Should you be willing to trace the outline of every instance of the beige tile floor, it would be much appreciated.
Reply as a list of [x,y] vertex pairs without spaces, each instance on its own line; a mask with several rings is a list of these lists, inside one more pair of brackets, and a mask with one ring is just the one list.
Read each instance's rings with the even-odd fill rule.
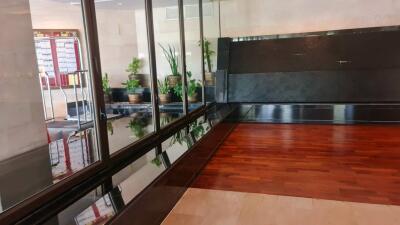
[[162,224],[165,225],[400,225],[400,206],[382,205],[359,203],[337,201],[306,198],[247,193],[190,188],[185,194]]

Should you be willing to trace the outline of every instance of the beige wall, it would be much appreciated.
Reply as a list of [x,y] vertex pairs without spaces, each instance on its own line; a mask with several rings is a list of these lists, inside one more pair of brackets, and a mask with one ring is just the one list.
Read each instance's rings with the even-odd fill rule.
[[[121,87],[121,83],[125,81],[128,77],[128,73],[125,71],[128,65],[134,56],[138,56],[137,46],[135,14],[133,9],[109,9],[102,7],[96,8],[96,13],[98,24],[99,42],[102,67],[103,74],[108,73],[111,87]],[[31,6],[32,22],[33,29],[68,29],[79,30],[83,56],[84,68],[87,69],[87,59],[84,26],[82,13],[80,5],[72,5],[68,2],[61,3],[51,0],[29,0]],[[62,118],[66,116],[66,107],[64,97],[60,90],[52,90],[53,97],[55,116]],[[74,101],[75,97],[74,93],[72,89],[66,89],[65,91],[69,102]],[[50,102],[48,92],[45,92],[48,113],[50,116]]]
[[2,31],[0,35],[0,103],[1,107],[0,114],[0,160],[6,159],[28,151],[34,149],[47,143],[43,112],[38,79],[34,48],[32,28],[28,0],[0,0],[0,27]]
[[221,8],[222,36],[227,37],[252,36],[259,35],[293,33],[332,30],[352,28],[398,25],[400,24],[400,1],[396,0],[322,0],[318,1],[314,0],[292,0],[288,1],[276,0],[221,0]]

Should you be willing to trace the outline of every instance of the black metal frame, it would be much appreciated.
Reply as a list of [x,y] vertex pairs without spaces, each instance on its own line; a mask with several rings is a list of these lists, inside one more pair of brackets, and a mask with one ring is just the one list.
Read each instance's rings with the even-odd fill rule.
[[[94,122],[96,126],[97,145],[101,159],[86,168],[34,195],[0,214],[0,224],[12,224],[16,223],[27,224],[34,224],[41,223],[50,218],[98,186],[108,183],[102,190],[110,190],[112,183],[107,182],[107,176],[114,173],[128,165],[142,156],[152,149],[156,148],[159,153],[161,150],[161,143],[180,130],[187,128],[189,124],[197,119],[205,113],[214,104],[206,105],[204,91],[205,78],[204,67],[204,50],[202,45],[202,79],[203,106],[189,113],[188,107],[185,47],[184,19],[183,0],[178,0],[181,53],[181,68],[184,94],[183,95],[183,104],[184,116],[170,124],[162,128],[160,126],[156,57],[155,49],[152,0],[145,0],[145,6],[149,54],[152,100],[152,109],[154,126],[154,132],[143,139],[128,146],[111,155],[109,151],[107,128],[107,118],[105,112],[105,108],[104,95],[102,87],[102,78],[96,16],[95,4],[94,0],[81,0],[82,4],[82,11],[86,35],[87,51],[89,64],[89,68],[91,72],[91,84],[93,88],[93,103],[95,111],[95,117]],[[202,0],[199,0],[200,39],[203,44],[203,23]]]

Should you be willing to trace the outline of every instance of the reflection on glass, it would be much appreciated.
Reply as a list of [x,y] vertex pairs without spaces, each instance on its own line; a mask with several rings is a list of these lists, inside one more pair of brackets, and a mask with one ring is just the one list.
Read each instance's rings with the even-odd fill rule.
[[112,196],[110,192],[102,197],[89,207],[82,212],[77,215],[74,219],[76,223],[76,225],[87,225],[100,224],[104,224],[113,217],[116,213],[116,209],[112,201]]
[[202,94],[201,90],[202,86],[202,73],[201,50],[200,32],[199,9],[199,1],[195,0],[184,0],[184,22],[185,36],[186,58],[187,73],[186,73],[188,85],[188,92],[187,92],[189,104],[189,110],[191,111],[201,106],[202,98]]
[[[142,112],[130,113],[128,108],[128,112],[127,116],[122,116],[118,118],[114,119],[109,119],[107,123],[108,134],[110,153],[113,153],[139,140],[152,132],[154,128],[152,122],[152,114],[149,112]],[[120,112],[121,115],[125,115],[123,110],[116,110],[116,112]]]
[[1,118],[0,123],[0,212],[8,209],[21,201],[84,168],[98,160],[94,125],[93,120],[92,91],[90,87],[90,72],[88,68],[84,26],[81,7],[64,1],[36,0],[17,1],[9,0],[1,0],[1,18],[6,18],[3,29],[8,35],[0,35],[0,41],[7,44],[0,45],[0,53],[1,75],[1,84],[0,93],[2,105],[0,109]]
[[205,134],[209,132],[211,128],[210,123],[203,115],[202,117],[201,117],[192,123],[190,125],[190,131],[195,141],[197,141],[201,139]]
[[[178,1],[176,0],[167,1],[163,0],[153,0],[153,7],[154,35],[156,46],[157,80],[158,80],[160,108],[161,126],[164,126],[183,116],[182,91],[182,74],[181,67],[182,65],[180,53],[180,33],[178,15]],[[167,116],[164,114],[169,114],[172,116]]]
[[82,225],[105,224],[114,216],[119,212],[141,192],[147,186],[157,178],[168,167],[164,162],[168,161],[168,159],[164,159],[165,154],[156,155],[155,150],[152,150],[131,164],[110,177],[112,181],[113,185],[112,189],[103,194],[102,194],[100,186],[92,191],[84,197],[73,204],[46,223],[46,225],[60,224],[77,225]]
[[139,1],[95,1],[101,63],[103,74],[103,88],[106,105],[108,122],[109,148],[111,154],[137,141],[153,131],[152,117],[150,83],[149,74],[149,68],[146,21],[144,10],[144,0]]
[[194,141],[192,137],[186,133],[186,129],[184,129],[176,133],[164,142],[162,144],[163,153],[164,151],[168,157],[170,165],[171,164],[172,164],[184,154],[194,143]]

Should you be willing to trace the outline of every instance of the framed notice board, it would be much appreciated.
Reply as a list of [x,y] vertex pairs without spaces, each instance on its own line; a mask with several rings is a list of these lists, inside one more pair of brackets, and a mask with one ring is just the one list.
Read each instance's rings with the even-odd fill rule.
[[48,76],[50,87],[68,87],[74,84],[74,80],[77,85],[79,85],[79,79],[78,75],[74,75],[73,73],[82,69],[81,50],[78,31],[74,30],[34,30],[34,37],[37,60],[39,71],[40,72],[43,86],[46,86]]

